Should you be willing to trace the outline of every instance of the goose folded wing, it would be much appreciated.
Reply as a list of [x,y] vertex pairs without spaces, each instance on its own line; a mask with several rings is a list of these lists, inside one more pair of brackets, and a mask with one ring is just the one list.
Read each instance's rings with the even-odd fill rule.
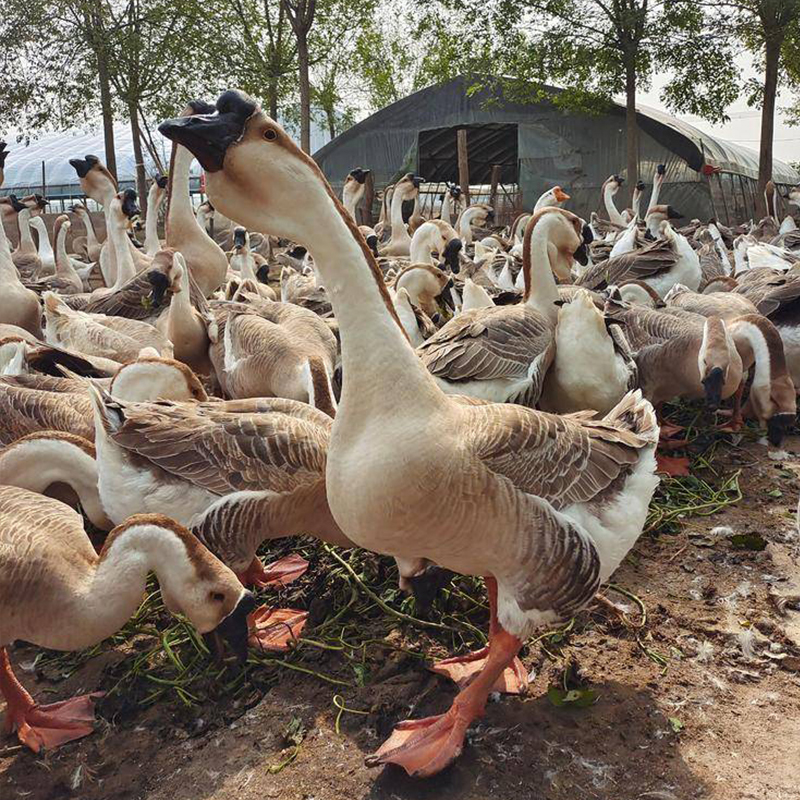
[[664,240],[658,240],[636,251],[624,254],[595,265],[584,272],[575,283],[580,286],[597,290],[629,280],[640,280],[654,277],[674,266],[676,255],[672,244]]
[[552,328],[543,317],[522,307],[496,307],[475,309],[460,315],[418,347],[417,351],[426,367],[433,375],[450,381],[489,380],[500,378],[523,378],[527,376],[532,363],[550,349],[553,341]]
[[277,410],[259,413],[232,413],[214,409],[206,414],[205,407],[159,402],[155,403],[120,404],[124,418],[112,435],[115,443],[172,475],[216,494],[223,495],[234,491],[270,489],[277,492],[288,491],[318,478],[324,473],[328,441],[328,430],[305,419]]
[[639,452],[647,443],[645,439],[630,431],[600,420],[590,419],[591,411],[562,416],[540,412],[509,404],[493,404],[468,408],[464,416],[468,419],[464,433],[481,465],[495,474],[505,476],[518,490],[549,501],[557,510],[573,503],[601,500],[603,493],[624,477],[638,460]]

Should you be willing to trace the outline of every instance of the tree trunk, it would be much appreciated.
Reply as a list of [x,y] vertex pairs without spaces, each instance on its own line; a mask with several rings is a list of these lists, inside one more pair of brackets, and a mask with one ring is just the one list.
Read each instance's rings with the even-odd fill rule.
[[638,125],[636,117],[636,75],[635,64],[631,63],[626,66],[626,142],[627,164],[627,177],[628,197],[632,199],[632,194],[638,179]]
[[114,128],[111,93],[107,66],[104,54],[98,52],[97,57],[98,74],[104,133],[105,165],[116,181],[117,173],[115,149]]
[[335,109],[329,108],[325,110],[330,135],[331,139],[336,138],[336,120]]
[[299,73],[300,117],[301,149],[310,154],[310,118],[311,114],[310,99],[309,56],[307,34],[304,30],[297,33],[297,46]]
[[772,178],[773,164],[773,149],[774,123],[781,44],[781,35],[767,36],[765,51],[765,70],[763,103],[761,121],[759,161],[759,172],[757,188],[756,204],[757,216],[761,218],[768,214],[764,195],[766,184]]
[[268,85],[267,96],[268,98],[269,114],[272,119],[277,121],[278,113],[278,93],[277,80],[271,80]]
[[135,160],[136,180],[137,191],[139,198],[139,204],[143,218],[146,214],[147,196],[146,174],[145,172],[143,154],[141,143],[138,110],[136,104],[132,102],[129,106],[130,123]]

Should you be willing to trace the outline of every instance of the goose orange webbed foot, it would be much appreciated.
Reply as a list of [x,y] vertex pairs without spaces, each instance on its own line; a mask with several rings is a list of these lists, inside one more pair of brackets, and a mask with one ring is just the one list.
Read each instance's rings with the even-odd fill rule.
[[293,554],[265,566],[258,557],[255,557],[245,571],[236,575],[244,586],[253,586],[258,588],[279,587],[285,586],[303,575],[309,566],[308,561],[300,556]]
[[456,701],[446,714],[415,720],[408,720],[398,723],[391,735],[375,753],[365,758],[365,763],[369,768],[391,763],[400,766],[412,777],[428,777],[442,771],[461,754],[467,729],[474,719],[482,715],[483,707],[471,709],[467,706],[459,705]]
[[253,649],[277,652],[284,652],[297,641],[307,621],[308,612],[300,610],[271,608],[265,605],[255,610],[248,618],[249,636],[248,643]]
[[657,468],[656,472],[674,477],[686,476],[690,475],[690,461],[688,457],[670,457],[656,453]]
[[[466,688],[485,667],[489,656],[489,647],[485,647],[480,650],[460,656],[450,658],[434,663],[431,668],[432,672],[449,678],[457,684],[460,689]],[[494,682],[491,691],[518,695],[526,692],[529,684],[527,672],[519,658],[515,656],[511,663]]]
[[93,693],[46,705],[38,705],[32,702],[28,703],[23,700],[10,704],[6,712],[5,733],[16,731],[19,741],[37,754],[42,750],[51,751],[63,744],[86,736],[94,732],[94,704],[96,699],[102,696],[102,693]]

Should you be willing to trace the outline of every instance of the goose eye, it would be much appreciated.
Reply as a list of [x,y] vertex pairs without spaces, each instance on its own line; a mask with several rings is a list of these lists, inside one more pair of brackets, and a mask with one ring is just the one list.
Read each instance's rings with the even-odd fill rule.
[[210,595],[212,601],[220,603],[224,601],[225,597],[223,593],[217,592],[211,592]]
[[277,137],[277,133],[274,129],[268,128],[264,132],[264,138],[270,141],[274,141]]

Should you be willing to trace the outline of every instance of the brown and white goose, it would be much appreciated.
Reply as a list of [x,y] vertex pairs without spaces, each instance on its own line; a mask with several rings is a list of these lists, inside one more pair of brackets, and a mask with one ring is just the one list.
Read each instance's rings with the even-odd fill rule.
[[[652,407],[633,392],[602,421],[552,416],[509,404],[466,403],[442,393],[411,347],[394,313],[379,268],[356,226],[334,195],[316,164],[248,97],[228,91],[217,102],[217,114],[162,122],[160,132],[192,148],[206,171],[208,191],[214,203],[238,223],[307,244],[332,299],[341,335],[344,381],[341,404],[333,428],[326,469],[327,493],[332,515],[348,538],[364,547],[396,557],[405,575],[413,575],[426,560],[460,572],[487,577],[491,610],[490,642],[484,668],[444,715],[403,723],[367,764],[399,763],[411,774],[431,776],[459,756],[469,724],[483,714],[489,691],[534,629],[569,617],[592,599],[600,582],[612,573],[639,537],[656,482],[653,452],[658,434]],[[566,214],[554,208],[541,214]]]
[[645,222],[648,230],[653,237],[658,238],[660,229],[661,223],[670,220],[682,218],[681,214],[671,206],[667,204],[659,204],[659,197],[665,177],[667,167],[663,164],[658,164],[653,177],[653,189],[649,204],[645,216]]
[[578,217],[562,209],[548,207],[532,215],[525,232],[523,263],[525,290],[522,304],[517,305],[481,307],[466,311],[453,318],[417,349],[422,362],[434,377],[440,389],[449,394],[462,394],[494,402],[516,402],[533,407],[540,396],[545,376],[554,356],[554,333],[557,322],[560,297],[550,265],[550,246],[571,256],[582,244],[582,223]]
[[38,705],[14,676],[6,648],[18,639],[55,650],[76,650],[90,647],[118,631],[139,607],[149,571],[156,572],[167,609],[187,616],[198,632],[211,641],[222,635],[242,662],[247,654],[247,615],[256,606],[252,594],[245,590],[232,571],[201,545],[193,535],[165,515],[138,515],[111,531],[99,556],[84,531],[82,516],[61,502],[15,487],[4,486],[0,488],[0,690],[6,702],[6,730],[16,732],[20,741],[35,752],[48,750],[91,733],[95,694],[47,705]]
[[[257,256],[261,263],[257,264],[256,255],[251,251],[249,231],[240,226],[235,226],[233,234],[233,250],[230,260],[231,268],[238,272],[238,286],[237,291],[247,291],[259,295],[262,299],[275,301],[277,297],[275,291],[257,277],[257,270],[268,276],[269,270],[268,262],[261,256]],[[267,272],[260,270],[263,266]]]

